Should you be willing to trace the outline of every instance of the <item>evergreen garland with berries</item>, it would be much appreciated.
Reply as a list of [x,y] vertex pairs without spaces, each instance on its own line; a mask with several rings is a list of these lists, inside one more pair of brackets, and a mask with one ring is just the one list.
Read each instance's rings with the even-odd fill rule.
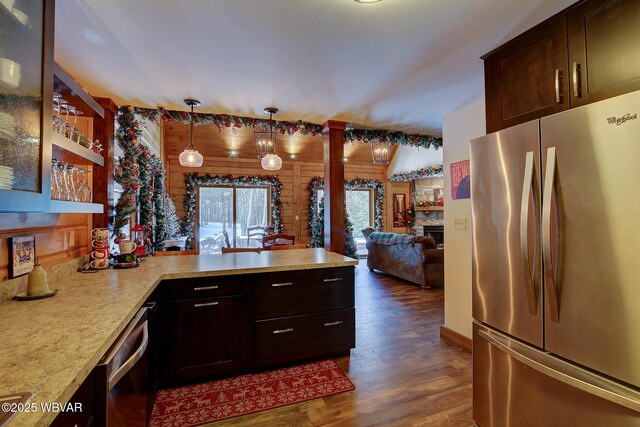
[[392,174],[388,179],[393,182],[408,182],[413,181],[417,179],[435,177],[442,177],[443,173],[443,165],[439,165],[435,167],[430,167],[419,169],[415,171],[400,173]]

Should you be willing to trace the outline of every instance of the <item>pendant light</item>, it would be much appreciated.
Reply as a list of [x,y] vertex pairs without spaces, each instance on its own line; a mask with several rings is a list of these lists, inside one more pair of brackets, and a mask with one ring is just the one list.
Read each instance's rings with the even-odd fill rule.
[[268,107],[263,110],[264,112],[269,115],[269,131],[255,132],[254,135],[257,155],[261,160],[261,165],[264,170],[280,170],[282,166],[282,160],[276,153],[276,149],[277,137],[274,128],[273,114],[276,114],[279,110],[274,107]]
[[194,108],[201,105],[200,101],[194,99],[188,98],[183,101],[186,105],[191,107],[190,124],[190,143],[185,149],[179,156],[179,162],[182,166],[189,167],[201,167],[203,163],[203,157],[195,148],[193,142]]
[[391,146],[388,141],[379,140],[376,142],[371,141],[371,151],[374,164],[387,164],[390,162]]

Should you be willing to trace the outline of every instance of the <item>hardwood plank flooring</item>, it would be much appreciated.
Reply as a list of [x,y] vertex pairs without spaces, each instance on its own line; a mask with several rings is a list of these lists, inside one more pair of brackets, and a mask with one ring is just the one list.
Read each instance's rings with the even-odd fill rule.
[[442,287],[426,291],[419,287],[383,274],[368,272],[366,260],[362,260],[356,271],[356,347],[349,356],[334,359],[356,386],[356,390],[214,423],[215,426],[451,426],[472,426],[471,399],[471,354],[459,348],[451,346],[439,339],[439,329],[444,317],[444,293]]

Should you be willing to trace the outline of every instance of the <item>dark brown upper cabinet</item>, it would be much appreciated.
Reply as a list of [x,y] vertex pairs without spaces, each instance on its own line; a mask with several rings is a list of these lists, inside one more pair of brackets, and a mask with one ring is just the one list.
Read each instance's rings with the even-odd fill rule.
[[485,81],[487,133],[491,133],[511,126],[558,112],[640,89],[640,0],[586,0],[575,4],[482,57],[485,62]]
[[567,21],[570,75],[571,85],[570,90],[571,108],[640,89],[640,0],[589,0],[574,7],[567,12]]
[[487,123],[487,134],[546,115],[569,109],[568,93],[566,23],[564,15],[550,19],[505,44],[484,56]]

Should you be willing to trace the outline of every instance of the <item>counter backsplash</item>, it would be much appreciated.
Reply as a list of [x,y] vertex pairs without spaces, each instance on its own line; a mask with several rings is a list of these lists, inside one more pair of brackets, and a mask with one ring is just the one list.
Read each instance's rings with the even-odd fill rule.
[[[46,268],[48,282],[50,283],[68,276],[74,273],[88,261],[88,255],[80,257]],[[24,294],[26,293],[28,278],[28,274],[14,279],[8,280],[0,283],[0,303],[1,303],[11,300],[15,295]]]

